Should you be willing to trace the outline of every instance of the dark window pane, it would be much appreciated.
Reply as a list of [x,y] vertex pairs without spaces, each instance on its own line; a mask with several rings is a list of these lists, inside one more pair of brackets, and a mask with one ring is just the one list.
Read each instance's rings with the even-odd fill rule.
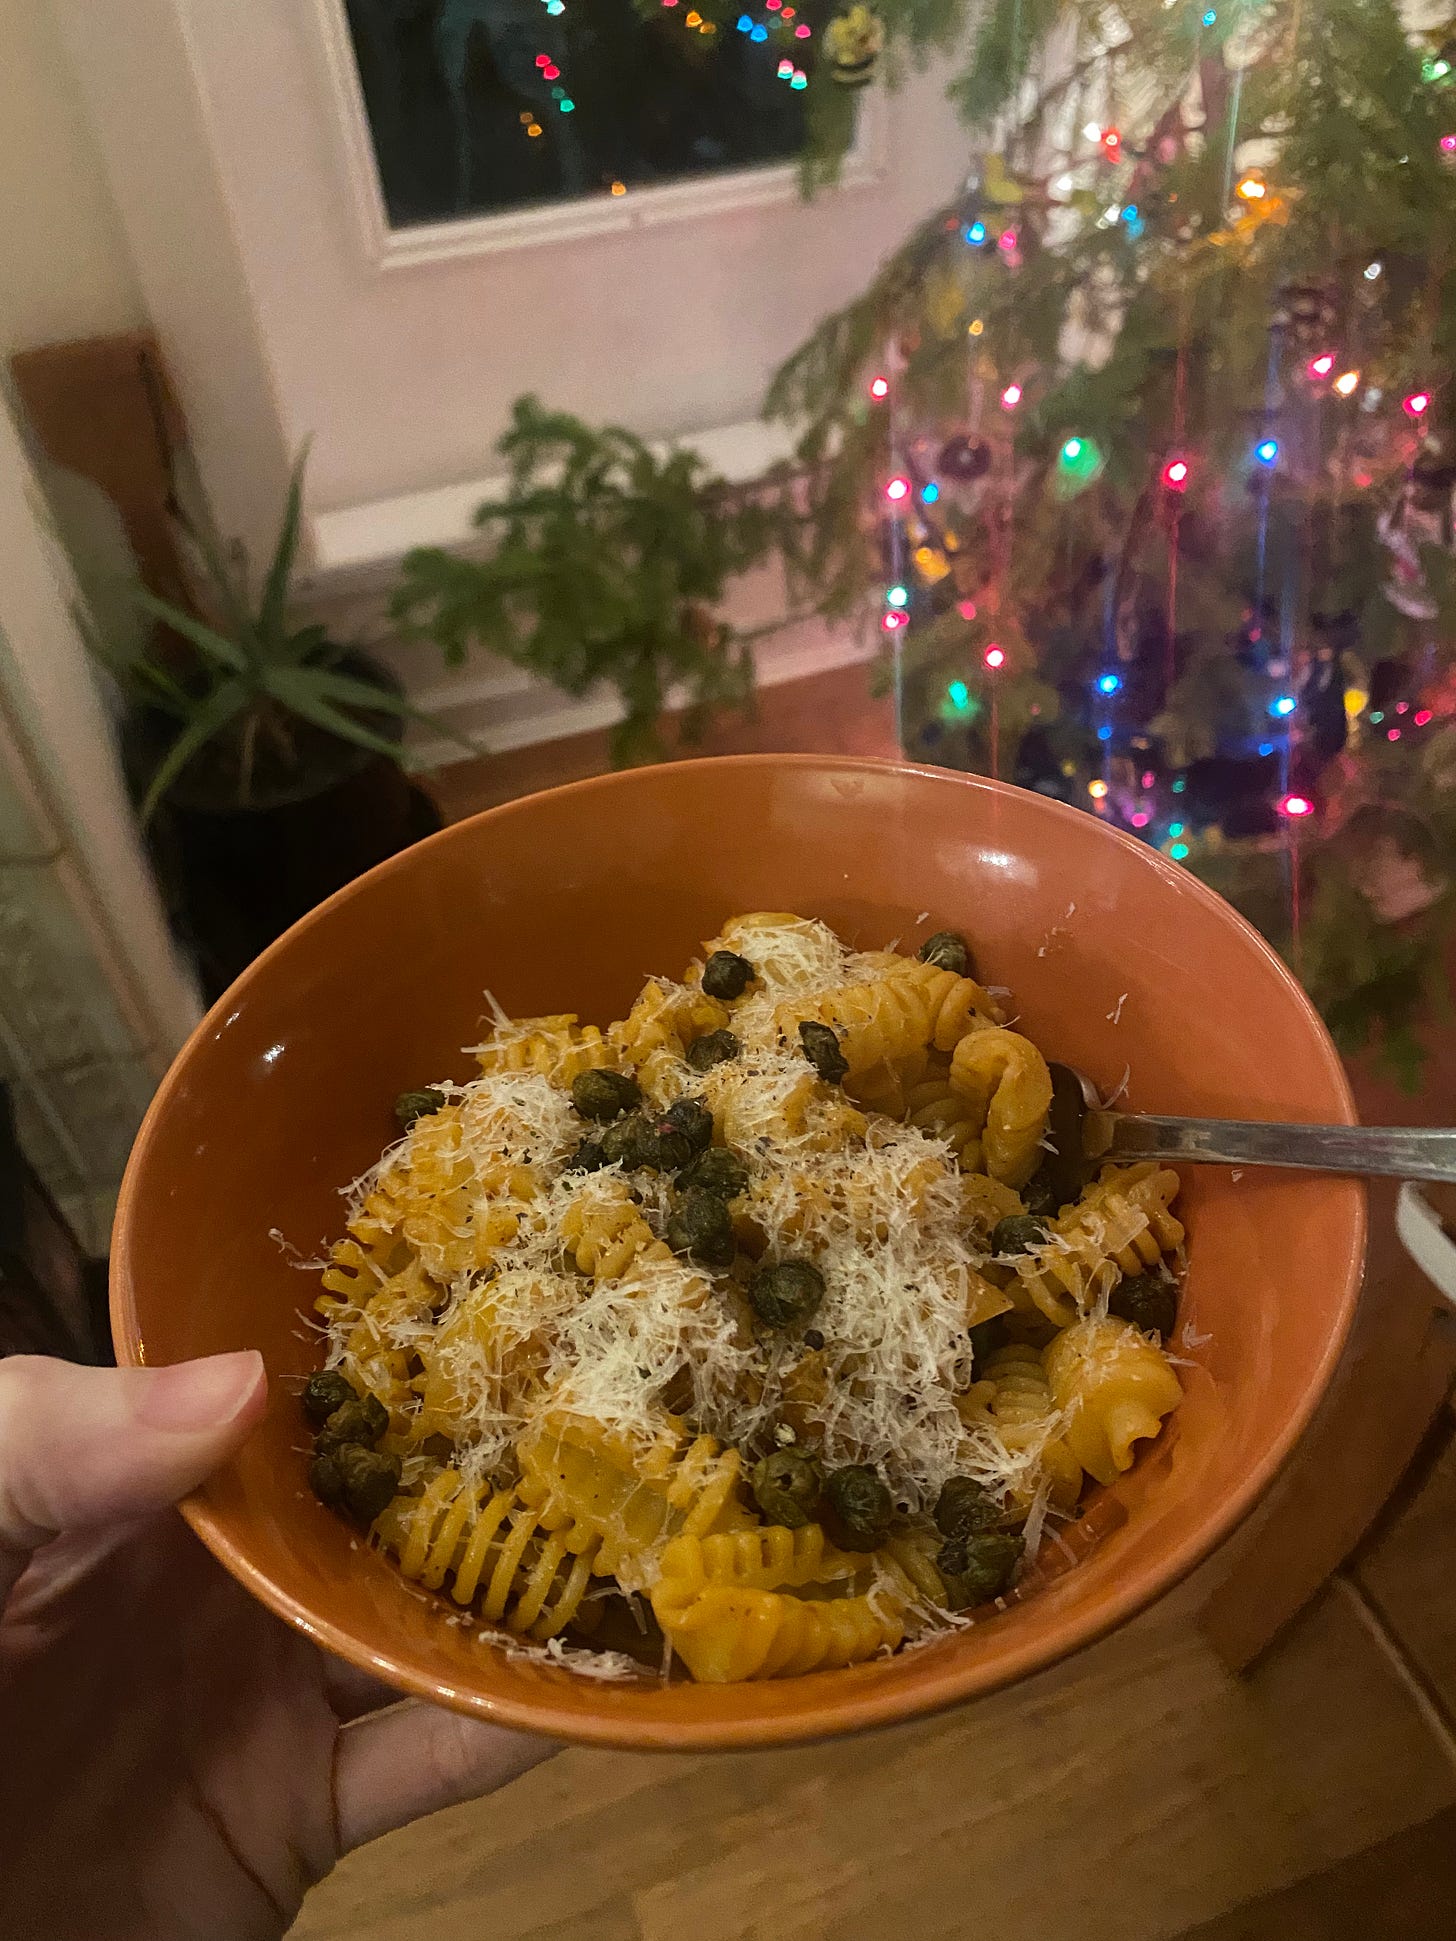
[[[660,17],[642,20],[627,0],[347,0],[347,10],[390,221],[395,227],[569,200],[787,160],[797,154],[803,134],[803,91],[792,76],[807,72],[824,12],[823,0],[808,0],[785,30],[780,8],[754,0],[741,19],[771,30],[765,41],[733,24],[713,37],[686,26],[692,0],[663,6]],[[812,37],[794,37],[798,25],[812,25]]]

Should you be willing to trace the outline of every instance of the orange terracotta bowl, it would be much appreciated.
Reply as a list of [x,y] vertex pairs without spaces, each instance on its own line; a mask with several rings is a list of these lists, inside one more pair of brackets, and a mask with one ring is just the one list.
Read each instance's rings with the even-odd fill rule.
[[507,1654],[446,1615],[308,1494],[297,1381],[318,1362],[318,1340],[303,1320],[315,1288],[273,1236],[309,1259],[341,1233],[339,1188],[370,1166],[393,1135],[390,1106],[399,1091],[472,1069],[458,1047],[479,1040],[487,988],[514,1014],[574,1011],[601,1024],[623,1014],[649,971],[679,972],[730,913],[770,907],[823,918],[854,946],[915,945],[939,926],[966,932],[987,980],[1012,987],[1024,1029],[1046,1050],[1149,1109],[1261,1119],[1351,1122],[1353,1106],[1336,1052],[1291,975],[1226,904],[1150,849],[1037,795],[940,772],[850,759],[754,756],[633,771],[518,801],[448,829],[365,876],[299,923],[250,968],[200,1026],[164,1080],[138,1140],[122,1191],[112,1259],[112,1313],[120,1360],[155,1364],[247,1346],[262,1349],[272,1382],[268,1416],[237,1459],[183,1507],[194,1528],[232,1573],[282,1617],[398,1687],[501,1722],[575,1740],[635,1748],[749,1747],[832,1734],[923,1714],[1023,1678],[1104,1634],[1173,1585],[1235,1528],[1274,1478],[1328,1383],[1356,1302],[1364,1248],[1364,1192],[1352,1182],[1201,1168],[1184,1179],[1191,1262],[1178,1347],[1187,1397],[1160,1440],[1084,1520],[1101,1538],[1074,1568],[1042,1568],[1033,1594],[941,1642],[842,1671],[723,1688],[675,1682],[605,1683]]

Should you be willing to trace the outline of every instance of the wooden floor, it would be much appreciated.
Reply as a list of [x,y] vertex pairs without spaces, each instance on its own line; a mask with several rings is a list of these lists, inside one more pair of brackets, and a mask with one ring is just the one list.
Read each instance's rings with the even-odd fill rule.
[[1456,1459],[1448,1454],[1412,1503],[1348,1574],[1336,1579],[1253,1674],[1239,1681],[1224,1670],[1191,1621],[1196,1585],[1079,1659],[1011,1691],[936,1720],[842,1743],[775,1754],[677,1758],[568,1752],[495,1799],[453,1809],[355,1855],[310,1897],[294,1941],[421,1941],[441,1935],[521,1941],[939,1941],[974,1935],[1019,1941],[1408,1941],[1456,1933],[1456,1746],[1445,1713],[1456,1706]]
[[[950,1716],[850,1742],[769,1755],[663,1758],[567,1752],[495,1799],[453,1809],[355,1855],[312,1895],[294,1941],[755,1941],[1173,1941],[1412,1941],[1456,1933],[1456,1455],[1434,1440],[1432,1462],[1376,1536],[1246,1679],[1230,1676],[1191,1620],[1222,1568],[1217,1559],[1164,1605],[1067,1666]],[[759,723],[714,745],[889,752],[885,711],[866,706],[863,670],[853,669],[766,695]],[[452,815],[604,765],[600,736],[446,773],[439,792]]]

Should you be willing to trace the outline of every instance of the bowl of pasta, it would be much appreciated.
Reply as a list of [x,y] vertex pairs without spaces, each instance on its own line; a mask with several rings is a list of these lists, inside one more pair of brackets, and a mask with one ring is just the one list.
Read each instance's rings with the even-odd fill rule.
[[213,1008],[164,1079],[135,1147],[120,1199],[111,1266],[118,1357],[148,1363],[256,1346],[271,1375],[268,1417],[236,1459],[183,1507],[204,1542],[274,1611],[396,1687],[519,1727],[619,1747],[745,1747],[813,1737],[907,1718],[1006,1685],[1106,1633],[1178,1581],[1239,1523],[1274,1478],[1329,1380],[1353,1312],[1364,1253],[1364,1195],[1352,1181],[1084,1160],[1077,1072],[1136,1109],[1289,1121],[1352,1121],[1343,1069],[1316,1015],[1280,961],[1226,904],[1156,852],[1077,811],[982,779],[848,758],[749,756],[620,773],[512,803],[445,830],[342,890],[272,946]]

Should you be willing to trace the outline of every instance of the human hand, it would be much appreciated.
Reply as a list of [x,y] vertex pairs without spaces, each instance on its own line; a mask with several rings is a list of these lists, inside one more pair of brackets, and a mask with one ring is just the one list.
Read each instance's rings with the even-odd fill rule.
[[397,1694],[330,1656],[264,1609],[223,1570],[170,1507],[238,1448],[262,1415],[267,1388],[260,1356],[244,1352],[156,1369],[89,1369],[34,1356],[0,1361],[0,1811],[0,1935],[16,1941],[275,1941],[291,1924],[306,1890],[351,1848],[435,1808],[497,1788],[549,1754],[547,1744]]

